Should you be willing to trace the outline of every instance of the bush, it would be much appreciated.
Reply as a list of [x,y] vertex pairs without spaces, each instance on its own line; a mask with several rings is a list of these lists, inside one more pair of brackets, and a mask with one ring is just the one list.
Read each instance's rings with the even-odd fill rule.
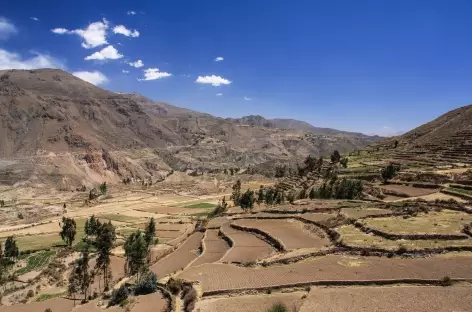
[[194,310],[196,301],[197,301],[197,292],[192,286],[188,285],[184,287],[184,293],[182,297],[183,303],[184,301],[185,312],[190,312]]
[[140,280],[137,284],[135,290],[135,295],[144,295],[152,293],[156,291],[157,291],[158,281],[156,274],[152,272],[147,272]]
[[112,292],[111,299],[108,304],[108,306],[111,306],[119,304],[120,305],[127,299],[129,295],[129,291],[127,287],[124,285],[123,285],[117,290],[115,290]]
[[53,311],[49,308],[46,308],[44,312],[51,312]]
[[170,278],[167,283],[166,286],[169,291],[174,295],[178,295],[181,290],[183,281],[179,279],[176,279]]
[[31,288],[29,291],[28,289],[27,296],[29,298],[30,298],[34,296],[34,292]]
[[452,281],[450,277],[448,276],[443,277],[440,281],[441,286],[447,287],[445,286],[450,286],[452,285]]
[[271,308],[266,311],[268,312],[288,312],[288,311],[287,307],[283,304],[281,303],[276,303],[278,304],[274,304]]

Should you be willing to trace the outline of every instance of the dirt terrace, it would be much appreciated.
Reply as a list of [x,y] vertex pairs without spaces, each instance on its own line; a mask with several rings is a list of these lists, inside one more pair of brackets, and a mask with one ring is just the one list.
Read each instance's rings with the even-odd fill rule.
[[202,255],[193,262],[191,266],[195,266],[207,263],[211,263],[216,262],[222,258],[226,254],[230,248],[228,244],[223,238],[218,235],[219,230],[214,229],[210,229],[206,231],[205,236],[203,242],[203,251]]
[[439,287],[429,286],[397,286],[393,287],[351,287],[331,288],[313,287],[299,311],[302,312],[323,311],[330,312],[352,312],[365,311],[388,312],[394,311],[413,312],[452,312],[450,311],[462,312],[471,311],[472,303],[472,288],[469,286]]
[[221,260],[223,262],[245,262],[254,261],[265,258],[269,256],[275,252],[271,245],[259,238],[254,235],[247,232],[234,229],[228,224],[226,224],[221,227],[222,232],[226,235],[233,241],[233,245],[227,253]]
[[243,220],[235,220],[234,224],[250,228],[253,228],[261,230],[282,243],[287,250],[290,250],[304,248],[321,248],[330,244],[329,239],[321,237],[307,228],[308,226],[296,220]]
[[226,290],[237,290],[270,287],[281,285],[287,286],[306,283],[313,283],[325,281],[381,281],[409,279],[420,279],[437,280],[444,277],[472,279],[472,272],[470,268],[472,261],[472,254],[467,254],[440,256],[425,258],[398,258],[362,257],[351,257],[339,255],[330,255],[292,264],[261,268],[246,268],[228,264],[205,264],[201,266],[189,268],[179,276],[187,280],[201,282],[205,293]]

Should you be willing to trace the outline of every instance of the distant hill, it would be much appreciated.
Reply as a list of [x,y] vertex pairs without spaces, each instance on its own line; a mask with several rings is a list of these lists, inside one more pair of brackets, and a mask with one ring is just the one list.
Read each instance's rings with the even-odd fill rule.
[[191,169],[208,170],[232,167],[244,168],[251,165],[264,164],[271,166],[278,162],[298,161],[309,155],[329,155],[334,149],[345,152],[374,143],[379,138],[328,129],[323,131],[302,122],[282,120],[270,120],[268,125],[261,116],[247,117],[245,122],[225,119],[160,102],[153,101],[139,94],[122,94],[107,91],[84,81],[64,71],[52,69],[34,70],[12,70],[0,71],[0,155],[5,161],[0,161],[0,180],[14,183],[28,179],[47,184],[52,179],[66,185],[80,185],[90,180],[98,182],[104,180],[115,181],[128,176],[144,178],[164,174],[172,169],[180,170]]
[[377,137],[375,136],[371,136],[360,133],[350,132],[329,128],[316,127],[306,122],[298,120],[292,119],[285,119],[279,118],[271,119],[267,119],[259,115],[251,115],[238,118],[226,118],[230,121],[239,124],[254,126],[259,126],[272,128],[276,128],[297,130],[327,135],[336,134],[342,134],[360,137]]

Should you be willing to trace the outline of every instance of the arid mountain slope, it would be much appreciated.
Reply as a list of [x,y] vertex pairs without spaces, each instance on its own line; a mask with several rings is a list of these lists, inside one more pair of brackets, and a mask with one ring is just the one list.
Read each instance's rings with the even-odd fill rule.
[[252,165],[267,163],[271,165],[278,161],[296,161],[308,155],[326,155],[336,149],[345,152],[374,142],[378,138],[342,132],[330,134],[311,132],[281,127],[251,126],[159,102],[152,101],[138,94],[119,94],[104,90],[60,70],[43,69],[39,70],[16,70],[0,71],[0,125],[2,132],[0,139],[0,155],[5,160],[0,168],[0,180],[12,182],[27,180],[33,176],[38,182],[50,182],[52,175],[56,181],[65,181],[72,185],[92,180],[106,179],[113,181],[129,176],[144,178],[164,174],[172,168],[177,170],[194,169],[204,170],[231,167],[243,168]]

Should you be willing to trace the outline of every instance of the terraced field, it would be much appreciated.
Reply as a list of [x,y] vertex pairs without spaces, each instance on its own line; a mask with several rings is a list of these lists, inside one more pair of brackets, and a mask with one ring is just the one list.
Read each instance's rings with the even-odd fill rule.
[[412,280],[439,280],[446,276],[455,279],[472,279],[472,272],[469,267],[472,260],[472,254],[460,254],[453,257],[437,256],[426,258],[401,258],[357,257],[337,255],[329,255],[291,264],[274,266],[263,268],[246,268],[228,264],[205,264],[198,267],[190,267],[178,276],[188,280],[199,281],[202,285],[204,294],[208,295],[224,291],[240,291],[246,289],[302,285],[307,284],[325,283],[329,281],[346,283],[345,281],[359,282],[374,281],[391,283],[395,281]]
[[223,262],[240,262],[238,263],[254,261],[265,258],[275,252],[271,245],[254,235],[247,232],[234,229],[227,223],[222,226],[221,230],[233,243],[231,248],[221,260]]
[[422,188],[421,188],[403,185],[389,184],[387,185],[381,185],[380,187],[385,190],[390,191],[401,194],[404,194],[410,197],[414,197],[427,195],[429,194],[436,193],[438,189]]
[[230,249],[230,247],[224,239],[218,235],[219,231],[220,230],[210,229],[206,231],[205,236],[203,240],[203,251],[202,255],[193,262],[191,266],[196,266],[207,263],[211,263],[216,262],[222,258]]
[[382,312],[401,311],[428,312],[433,311],[441,312],[462,311],[460,312],[470,311],[472,304],[472,288],[468,286],[440,287],[424,286],[400,286],[390,287],[352,287],[330,288],[312,287],[311,291],[301,307],[300,312],[324,311],[337,312],[347,312],[370,311]]
[[199,232],[195,232],[176,250],[172,253],[156,263],[149,268],[161,278],[162,278],[169,274],[183,269],[194,260],[199,256],[198,249],[200,248],[202,237],[203,239],[203,233]]
[[316,234],[316,232],[310,230],[309,226],[298,221],[294,220],[264,220],[258,219],[254,220],[236,220],[234,224],[248,228],[258,229],[266,233],[275,239],[281,242],[285,249],[289,250],[305,248],[322,248],[330,244],[330,240],[325,237],[322,237]]

